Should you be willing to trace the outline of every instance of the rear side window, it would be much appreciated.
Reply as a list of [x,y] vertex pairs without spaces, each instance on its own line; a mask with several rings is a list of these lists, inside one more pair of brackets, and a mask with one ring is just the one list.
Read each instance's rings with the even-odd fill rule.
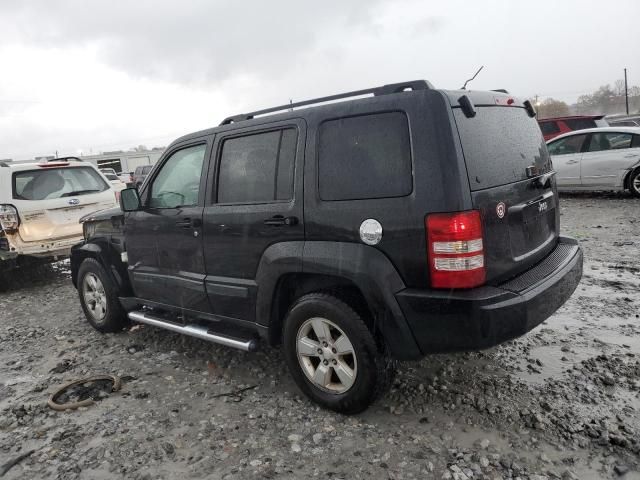
[[572,130],[579,130],[593,128],[597,126],[595,120],[591,119],[567,119],[563,122]]
[[329,201],[336,200],[367,199],[406,196],[412,192],[412,169],[408,121],[405,115],[399,112],[389,112],[330,120],[321,124],[319,131],[319,154],[318,158],[320,199]]
[[541,122],[539,123],[541,130],[544,135],[547,135],[556,133],[560,132],[560,128],[558,126],[556,122],[552,121],[548,122]]
[[633,135],[633,138],[631,148],[640,148],[640,135]]
[[110,187],[103,179],[97,171],[90,167],[66,167],[61,168],[44,168],[36,170],[17,172],[13,173],[13,198],[20,200],[37,200],[54,199],[72,196],[78,196],[105,191]]
[[632,134],[622,133],[609,133],[601,132],[592,134],[587,152],[594,152],[619,149],[625,149],[630,148],[632,139]]
[[266,203],[276,201],[285,201],[293,198],[293,187],[295,156],[297,140],[297,131],[292,128],[266,132],[227,139],[223,143],[218,176],[218,203]]

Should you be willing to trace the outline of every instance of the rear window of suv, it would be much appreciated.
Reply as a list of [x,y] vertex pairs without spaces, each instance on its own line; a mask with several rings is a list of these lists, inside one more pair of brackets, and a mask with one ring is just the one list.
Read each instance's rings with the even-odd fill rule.
[[544,135],[548,135],[560,132],[560,128],[559,127],[555,121],[550,121],[546,122],[541,122],[539,123],[541,130]]
[[72,196],[77,196],[105,191],[110,187],[92,167],[64,167],[62,168],[42,168],[37,170],[21,171],[13,173],[13,198],[20,200],[38,200],[53,199]]
[[567,126],[572,130],[579,130],[593,128],[597,126],[595,120],[591,119],[565,119],[564,121]]
[[492,106],[476,108],[476,116],[468,119],[460,108],[454,108],[454,115],[459,132],[471,190],[474,191],[507,184],[527,179],[526,167],[534,165],[543,172],[550,168],[549,155],[537,121],[529,116],[524,108]]
[[319,191],[321,200],[345,200],[383,198],[405,196],[411,193],[413,185],[412,168],[408,122],[405,115],[399,111],[342,118],[323,122],[319,130]]

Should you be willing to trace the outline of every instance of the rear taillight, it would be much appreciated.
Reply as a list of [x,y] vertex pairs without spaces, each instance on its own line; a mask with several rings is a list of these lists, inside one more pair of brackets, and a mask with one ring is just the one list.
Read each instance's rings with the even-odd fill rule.
[[485,272],[482,226],[480,213],[476,210],[462,212],[430,214],[425,221],[427,233],[428,256],[431,284],[432,288],[472,288],[481,285],[485,282],[486,270]]
[[19,218],[18,213],[15,207],[11,205],[0,205],[0,229],[8,232],[12,232],[18,229],[19,223]]
[[117,203],[119,203],[120,197],[120,191],[114,191],[116,202]]

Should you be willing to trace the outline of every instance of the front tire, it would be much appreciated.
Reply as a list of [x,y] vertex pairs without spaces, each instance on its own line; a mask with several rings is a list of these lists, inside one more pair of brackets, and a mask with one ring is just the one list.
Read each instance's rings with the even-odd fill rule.
[[77,287],[81,305],[88,322],[97,330],[104,333],[121,331],[127,323],[125,313],[120,304],[117,293],[117,288],[111,277],[100,263],[95,258],[88,258],[83,261],[78,270]]
[[631,194],[637,197],[640,197],[640,168],[638,168],[632,172],[629,178],[629,187]]
[[340,413],[353,414],[363,411],[388,387],[392,374],[392,368],[377,346],[374,338],[362,318],[350,305],[331,295],[320,293],[310,293],[298,299],[290,309],[286,317],[283,335],[283,349],[288,368],[297,385],[310,399],[324,407]]

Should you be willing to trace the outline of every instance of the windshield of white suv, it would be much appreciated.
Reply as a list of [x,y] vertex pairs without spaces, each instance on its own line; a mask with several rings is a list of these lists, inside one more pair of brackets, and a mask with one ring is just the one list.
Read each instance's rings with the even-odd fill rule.
[[108,185],[92,167],[62,167],[60,168],[44,168],[37,170],[22,171],[13,173],[13,198],[20,200],[36,200],[53,199],[71,196],[78,196],[86,194],[102,192],[108,189]]

